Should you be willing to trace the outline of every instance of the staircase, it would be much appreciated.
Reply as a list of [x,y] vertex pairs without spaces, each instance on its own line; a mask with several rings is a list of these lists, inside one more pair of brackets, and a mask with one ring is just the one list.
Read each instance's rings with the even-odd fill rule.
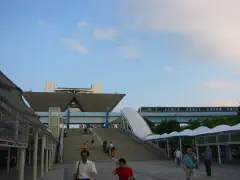
[[161,153],[162,152],[154,153],[153,151],[150,147],[140,142],[138,142],[134,140],[129,136],[125,134],[120,132],[119,129],[110,129],[112,128],[107,129],[103,129],[97,128],[99,129],[94,129],[94,133],[102,139],[103,142],[104,140],[108,141],[108,143],[112,141],[116,148],[116,150],[115,154],[117,158],[123,157],[127,160],[137,160],[141,161],[154,160],[165,159],[165,154]]
[[[85,135],[84,133],[84,129],[70,129],[69,128],[67,137],[64,138],[63,162],[65,163],[69,163],[78,161],[81,157],[80,158],[80,153],[85,142],[87,144],[87,148],[90,153],[90,155],[89,159],[95,161],[104,160],[108,160],[110,159],[107,155],[103,153],[102,146],[102,145],[96,137],[97,136],[91,135]],[[94,139],[95,143],[94,142],[95,146],[93,149],[91,146],[91,140]]]

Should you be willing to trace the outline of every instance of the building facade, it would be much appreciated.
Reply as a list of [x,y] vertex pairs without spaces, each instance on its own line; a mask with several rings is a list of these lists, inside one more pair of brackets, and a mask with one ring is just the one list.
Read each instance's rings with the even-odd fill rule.
[[102,84],[92,84],[90,88],[71,88],[61,87],[57,87],[57,86],[56,82],[46,82],[45,85],[44,92],[62,92],[79,93],[102,93]]

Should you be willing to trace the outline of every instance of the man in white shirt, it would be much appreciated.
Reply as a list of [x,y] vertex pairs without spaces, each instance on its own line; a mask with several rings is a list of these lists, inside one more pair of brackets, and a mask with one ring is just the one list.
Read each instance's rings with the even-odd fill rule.
[[92,161],[88,160],[89,154],[89,152],[87,151],[82,151],[81,154],[81,159],[83,160],[76,162],[76,165],[74,175],[74,180],[93,180],[94,176],[98,173],[97,172],[95,165]]
[[175,158],[177,165],[181,166],[180,165],[181,157],[181,153],[179,149],[177,148],[175,152]]

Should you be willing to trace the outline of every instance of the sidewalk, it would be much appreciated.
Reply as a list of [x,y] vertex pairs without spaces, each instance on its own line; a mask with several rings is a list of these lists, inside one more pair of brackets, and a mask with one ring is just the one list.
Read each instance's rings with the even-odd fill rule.
[[[44,178],[40,178],[40,166],[38,166],[38,180],[64,180],[64,169],[61,164],[59,165],[54,165],[52,169],[49,169],[49,172],[45,173],[44,174]],[[16,168],[12,168],[11,170],[10,168],[10,173],[8,174],[6,169],[2,169],[0,170],[0,174],[1,180],[18,180],[18,170]],[[24,180],[32,180],[33,178],[32,173],[33,175],[33,170],[32,166],[27,165],[26,167],[25,165],[25,173]]]

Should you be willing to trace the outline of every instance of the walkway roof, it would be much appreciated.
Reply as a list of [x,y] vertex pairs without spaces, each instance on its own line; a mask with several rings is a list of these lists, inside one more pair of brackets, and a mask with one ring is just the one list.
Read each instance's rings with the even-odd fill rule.
[[37,114],[28,107],[25,103],[22,97],[22,90],[17,86],[5,75],[0,71],[0,96],[1,100],[7,104],[13,111],[10,112],[12,116],[17,116],[17,114],[22,118],[25,120],[23,122],[28,124],[34,127],[37,127],[43,130],[44,131],[46,131],[46,126],[41,123]]
[[198,128],[193,130],[187,129],[183,131],[179,132],[173,132],[169,134],[165,134],[159,135],[158,134],[152,135],[145,137],[146,140],[150,140],[165,139],[175,137],[192,136],[198,136],[202,135],[217,134],[227,132],[229,132],[240,131],[240,123],[234,126],[222,125],[220,125],[215,127],[211,129],[208,128],[204,126],[202,126]]
[[33,110],[37,112],[47,112],[49,111],[49,107],[60,107],[62,112],[66,110],[68,105],[74,100],[76,100],[79,105],[81,111],[86,112],[104,112],[106,111],[106,107],[109,107],[111,112],[126,94],[95,94],[79,93],[57,92],[24,92],[23,95],[24,97],[28,102]]

